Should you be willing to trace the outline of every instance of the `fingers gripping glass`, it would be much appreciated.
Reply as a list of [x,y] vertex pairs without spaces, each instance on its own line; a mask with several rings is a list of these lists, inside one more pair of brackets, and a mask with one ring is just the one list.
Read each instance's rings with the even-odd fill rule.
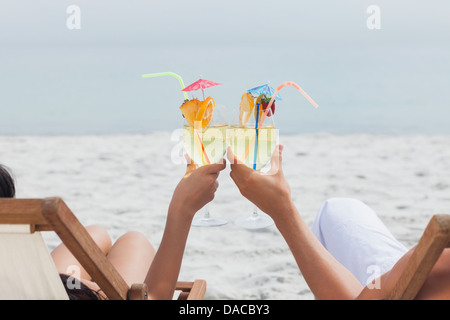
[[[246,114],[246,111],[241,108],[235,108],[233,118],[233,122],[230,128],[230,146],[232,151],[238,160],[254,170],[261,172],[265,172],[269,167],[270,159],[275,149],[277,142],[277,134],[274,122],[274,117],[271,110],[267,111],[263,124],[261,121],[262,115],[265,111],[259,103],[256,103],[255,107],[249,110],[250,114]],[[251,214],[237,219],[234,223],[242,228],[251,229],[259,229],[266,228],[274,224],[273,220],[264,213],[260,213],[255,205]]]
[[[195,164],[199,167],[205,165],[217,163],[223,158],[226,152],[227,144],[227,138],[228,122],[224,106],[219,105],[214,108],[211,121],[207,127],[203,128],[190,125],[185,121],[183,132],[183,144],[186,152]],[[227,220],[211,216],[208,203],[196,214],[192,223],[193,226],[200,226],[204,227],[219,226],[227,224]]]

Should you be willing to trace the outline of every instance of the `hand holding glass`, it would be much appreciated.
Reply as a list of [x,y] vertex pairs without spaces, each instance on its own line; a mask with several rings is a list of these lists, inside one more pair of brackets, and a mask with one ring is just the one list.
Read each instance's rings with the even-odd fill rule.
[[[205,128],[189,125],[186,121],[183,130],[183,143],[186,152],[195,164],[199,167],[205,165],[217,163],[223,158],[226,152],[227,144],[227,136],[228,125],[225,107],[220,105],[215,107],[213,117],[210,124]],[[209,204],[206,204],[202,210],[201,216],[195,217],[192,223],[193,226],[219,226],[227,224],[228,220],[210,217]]]
[[[263,124],[259,124],[260,116],[260,112],[255,116],[251,116],[249,121],[245,124],[242,124],[239,119],[243,117],[238,107],[234,114],[233,123],[230,128],[230,144],[231,150],[239,161],[251,168],[258,171],[264,170],[269,162],[277,144],[277,131],[274,124],[274,118],[271,110],[269,110]],[[252,214],[239,218],[234,222],[239,226],[248,229],[259,229],[268,227],[274,224],[273,220],[267,215],[263,213],[259,213],[255,204]]]

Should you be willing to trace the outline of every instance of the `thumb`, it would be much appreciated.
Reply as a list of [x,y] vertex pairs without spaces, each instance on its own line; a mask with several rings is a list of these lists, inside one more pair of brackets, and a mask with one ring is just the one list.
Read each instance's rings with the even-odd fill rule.
[[284,148],[282,145],[277,145],[275,148],[275,149],[271,158],[271,167],[268,173],[269,174],[275,174],[280,170],[282,169],[282,152]]
[[229,145],[227,148],[227,157],[231,165],[237,164],[241,164],[243,163],[239,160],[238,159],[232,150],[232,149]]
[[185,174],[185,177],[189,176],[192,172],[196,170],[196,166],[194,161],[192,160],[188,154],[186,154],[184,155],[187,162],[187,166]]

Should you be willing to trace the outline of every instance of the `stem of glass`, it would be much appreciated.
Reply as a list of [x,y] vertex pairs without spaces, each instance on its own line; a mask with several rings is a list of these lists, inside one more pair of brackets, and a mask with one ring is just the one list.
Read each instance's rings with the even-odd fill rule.
[[210,217],[209,204],[208,202],[204,207],[204,218],[207,219]]
[[253,217],[256,218],[257,217],[259,213],[258,214],[258,209],[256,205],[254,205],[253,212]]

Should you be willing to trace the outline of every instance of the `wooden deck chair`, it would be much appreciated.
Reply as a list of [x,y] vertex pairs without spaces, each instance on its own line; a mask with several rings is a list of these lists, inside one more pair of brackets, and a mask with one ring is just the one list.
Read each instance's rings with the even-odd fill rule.
[[414,299],[422,287],[429,273],[442,253],[444,249],[450,247],[450,215],[442,215],[434,215],[430,220],[411,257],[394,288],[389,298],[391,300],[410,300]]
[[[120,300],[131,299],[129,300],[147,299],[147,289],[145,284],[136,284],[129,287],[69,208],[61,198],[47,198],[45,199],[0,199],[0,299],[68,299],[66,292],[48,249],[41,235],[41,231],[54,231],[102,290],[109,299]],[[176,288],[179,292],[178,299],[183,300],[203,299],[206,289],[206,282],[201,279],[193,282],[178,282]]]

